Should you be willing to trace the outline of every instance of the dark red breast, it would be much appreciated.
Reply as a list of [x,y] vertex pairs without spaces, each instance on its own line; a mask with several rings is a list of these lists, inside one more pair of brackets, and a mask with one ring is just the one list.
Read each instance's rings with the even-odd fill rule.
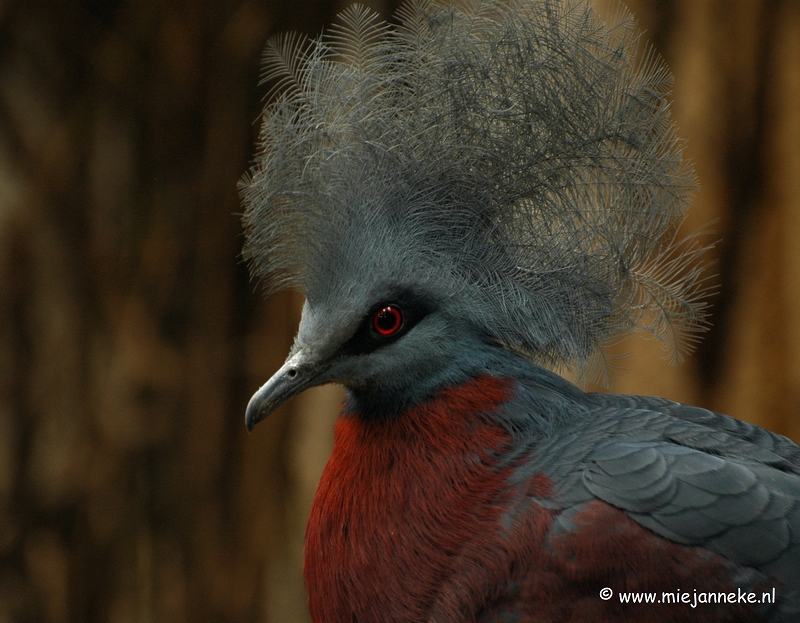
[[500,529],[499,519],[513,494],[508,479],[514,465],[499,466],[512,441],[510,434],[490,416],[512,395],[511,381],[483,375],[461,386],[446,389],[433,399],[389,420],[366,420],[353,413],[342,413],[336,425],[333,453],[321,479],[307,525],[305,570],[312,620],[319,623],[427,621],[449,584],[482,584],[459,590],[486,591],[481,580],[495,555]]

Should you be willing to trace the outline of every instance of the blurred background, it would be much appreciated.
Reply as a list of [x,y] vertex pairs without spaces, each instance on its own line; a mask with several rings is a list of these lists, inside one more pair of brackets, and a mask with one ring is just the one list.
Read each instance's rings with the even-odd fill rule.
[[[266,86],[259,84],[259,57],[269,35],[290,29],[315,34],[348,3],[342,0],[0,0],[0,622],[306,622],[302,569],[302,535],[310,500],[332,440],[332,424],[341,394],[335,387],[305,393],[246,435],[243,410],[251,394],[282,363],[290,345],[302,300],[296,293],[279,293],[266,301],[239,258],[242,241],[236,183],[251,161]],[[713,326],[696,354],[680,367],[669,367],[656,343],[638,338],[622,344],[627,372],[614,377],[614,391],[662,395],[720,410],[800,440],[800,3],[796,0],[630,0],[627,4],[676,75],[673,112],[701,181],[689,227],[716,220],[719,293],[714,302]],[[392,3],[377,1],[370,4],[387,15]]]

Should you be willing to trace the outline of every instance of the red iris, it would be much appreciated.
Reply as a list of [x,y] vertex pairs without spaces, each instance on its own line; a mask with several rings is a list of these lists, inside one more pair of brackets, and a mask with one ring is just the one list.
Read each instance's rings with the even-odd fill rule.
[[401,311],[396,307],[391,304],[378,310],[373,317],[373,328],[382,336],[390,336],[398,332],[402,326],[403,319]]

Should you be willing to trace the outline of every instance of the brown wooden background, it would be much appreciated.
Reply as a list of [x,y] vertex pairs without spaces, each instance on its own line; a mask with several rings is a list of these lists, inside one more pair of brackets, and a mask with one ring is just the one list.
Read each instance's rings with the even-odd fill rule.
[[[302,533],[308,504],[328,450],[338,389],[319,388],[298,398],[247,436],[242,418],[249,395],[279,366],[291,342],[300,300],[285,292],[264,301],[238,258],[241,240],[236,182],[248,165],[265,87],[258,87],[260,53],[269,34],[294,28],[315,34],[343,6],[327,0],[0,0],[0,622],[293,622],[306,620],[301,574]],[[669,367],[652,341],[632,341],[627,376],[617,378],[614,390],[658,394],[715,408],[800,439],[800,3],[796,0],[630,0],[630,7],[676,73],[674,112],[702,183],[690,221],[697,227],[717,218],[720,287],[712,329],[696,356],[679,368]]]

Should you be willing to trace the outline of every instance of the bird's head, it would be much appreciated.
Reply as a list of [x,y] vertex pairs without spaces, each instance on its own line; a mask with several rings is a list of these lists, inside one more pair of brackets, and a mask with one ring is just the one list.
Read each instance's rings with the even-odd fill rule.
[[397,413],[425,398],[442,385],[457,382],[485,364],[487,356],[498,347],[474,319],[477,311],[456,292],[448,291],[446,284],[455,282],[447,266],[426,261],[418,242],[403,234],[408,231],[408,224],[372,226],[373,237],[366,238],[356,234],[367,224],[350,222],[340,231],[351,243],[343,246],[338,239],[324,248],[317,246],[313,280],[306,283],[306,300],[294,345],[284,365],[252,398],[247,409],[246,422],[249,429],[289,398],[312,386],[333,382],[343,385],[358,412],[377,416]]
[[401,8],[394,28],[361,6],[350,7],[330,34],[310,43],[293,36],[273,40],[266,51],[267,77],[277,79],[277,95],[264,111],[260,156],[241,186],[245,206],[246,258],[271,287],[296,286],[307,296],[296,342],[284,366],[253,396],[246,415],[249,428],[288,398],[313,385],[338,381],[362,407],[384,413],[399,409],[483,366],[503,347],[540,364],[585,365],[604,342],[621,330],[645,327],[677,353],[681,335],[703,327],[705,310],[702,270],[696,262],[703,249],[681,247],[674,237],[695,179],[684,163],[666,102],[670,74],[658,61],[637,59],[637,37],[629,18],[620,12],[615,23],[605,24],[589,5],[539,0],[490,0],[461,7],[420,0]]

